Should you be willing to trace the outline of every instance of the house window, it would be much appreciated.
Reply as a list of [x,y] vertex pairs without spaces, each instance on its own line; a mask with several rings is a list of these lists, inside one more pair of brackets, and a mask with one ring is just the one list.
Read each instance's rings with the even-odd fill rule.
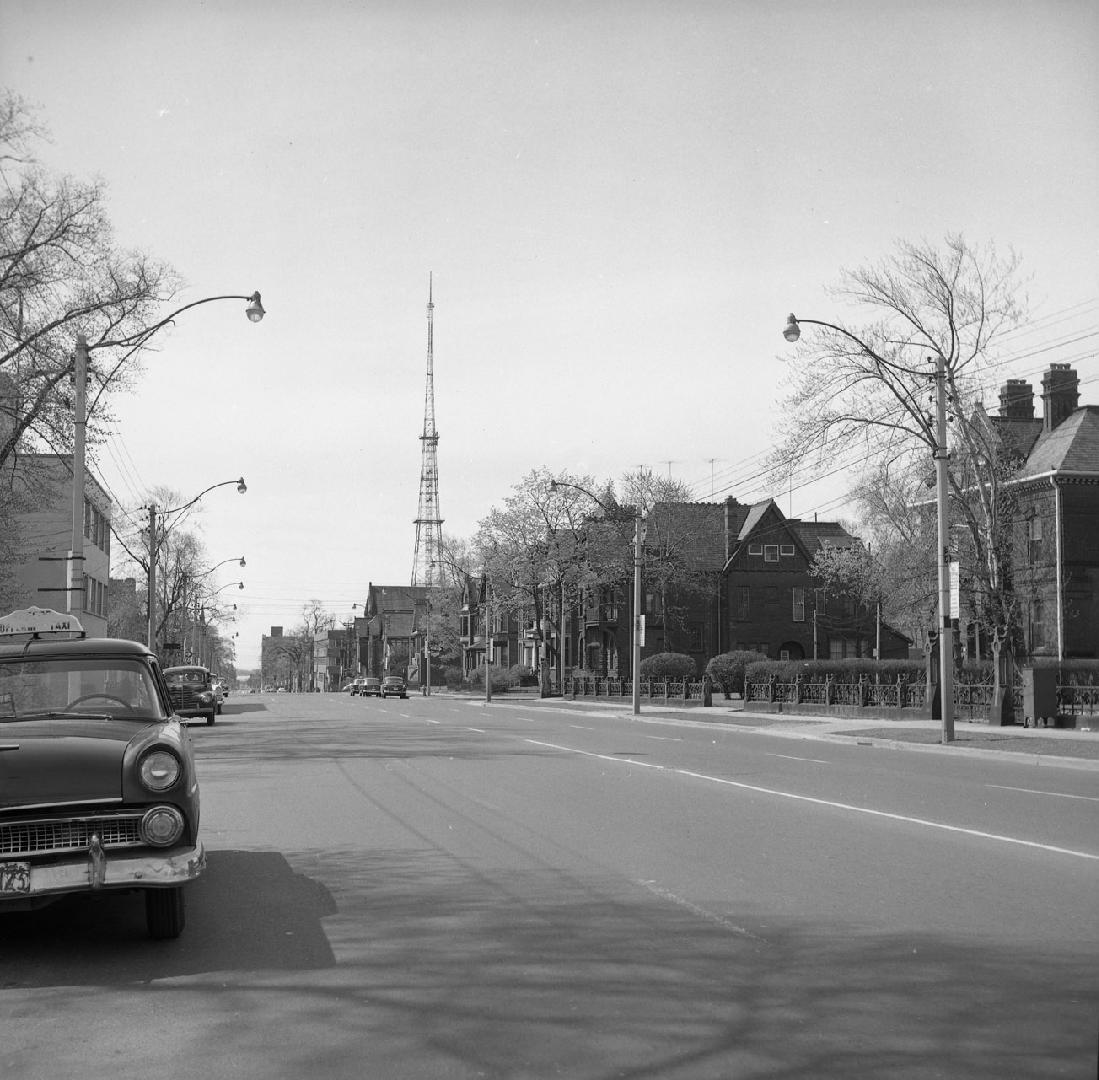
[[746,586],[741,586],[737,588],[737,619],[746,621],[749,617],[750,607],[750,587]]
[[806,617],[805,612],[805,589],[802,587],[794,587],[792,590],[792,620],[795,622],[804,622]]
[[1036,650],[1046,646],[1043,617],[1043,603],[1039,598],[1033,601],[1031,612],[1031,651]]
[[844,659],[845,649],[844,651],[845,641],[841,638],[831,638],[829,641],[829,658],[834,661]]
[[779,560],[779,545],[764,545],[764,556],[765,562],[773,562],[777,563]]
[[793,557],[795,553],[795,549],[793,545],[781,545],[780,550],[780,555],[783,557]]
[[763,546],[757,543],[755,544],[749,544],[748,553],[751,556],[758,556],[763,554]]
[[1042,551],[1042,521],[1041,517],[1034,515],[1027,520],[1028,560],[1029,564],[1033,565],[1041,561]]

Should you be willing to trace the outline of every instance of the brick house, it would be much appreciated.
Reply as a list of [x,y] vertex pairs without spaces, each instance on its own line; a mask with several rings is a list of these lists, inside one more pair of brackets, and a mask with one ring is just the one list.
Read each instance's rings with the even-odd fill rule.
[[1043,416],[1035,418],[1033,388],[1024,380],[1009,380],[1000,391],[1000,416],[990,418],[1003,445],[1017,454],[1021,463],[1007,487],[1015,498],[1011,535],[1012,584],[1019,607],[1022,642],[1026,655],[1034,657],[1099,658],[1099,483],[1099,405],[1079,406],[1079,377],[1070,364],[1052,364],[1042,378]]
[[[859,546],[860,542],[835,522],[810,522],[786,518],[772,498],[747,506],[730,497],[722,503],[657,503],[647,518],[642,595],[645,630],[642,658],[660,652],[678,652],[693,656],[699,673],[712,656],[738,649],[759,651],[774,659],[842,658],[874,655],[878,648],[882,658],[907,658],[911,642],[903,635],[878,620],[874,611],[846,596],[824,593],[810,574],[814,556],[827,548]],[[551,644],[563,668],[576,667],[600,675],[629,677],[631,602],[628,584],[591,591],[582,604],[564,614],[560,650],[555,633]],[[662,567],[675,564],[675,574],[663,574]]]

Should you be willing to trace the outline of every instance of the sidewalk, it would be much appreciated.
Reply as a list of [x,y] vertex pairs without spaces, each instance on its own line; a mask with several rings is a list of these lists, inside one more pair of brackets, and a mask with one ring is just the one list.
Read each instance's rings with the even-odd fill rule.
[[[943,745],[941,721],[865,719],[753,712],[743,708],[742,702],[721,700],[710,707],[641,702],[641,722],[651,717],[704,726],[716,725],[726,730],[796,739],[810,739],[940,753],[1007,756],[1014,760],[1024,759],[1031,763],[1099,771],[1099,722],[1096,730],[1010,727],[992,727],[986,724],[955,721],[954,742]],[[533,706],[583,714],[608,710],[633,719],[631,701],[536,697],[511,693],[494,697],[493,705]]]

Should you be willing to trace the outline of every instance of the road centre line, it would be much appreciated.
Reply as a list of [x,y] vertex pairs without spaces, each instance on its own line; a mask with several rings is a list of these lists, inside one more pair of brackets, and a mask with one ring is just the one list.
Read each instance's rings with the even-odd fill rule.
[[831,762],[821,759],[806,758],[797,756],[773,753],[766,753],[765,756],[769,756],[792,760],[815,763],[827,764],[831,764]]
[[609,762],[647,768],[744,790],[876,817],[1020,846],[1099,862],[1099,854],[1095,854],[934,821],[760,786],[655,763],[597,753],[535,740],[527,739],[530,744]]
[[469,727],[466,729],[472,732],[483,734],[486,733],[485,729],[481,729],[473,727]]
[[1017,787],[1003,785],[987,784],[986,787],[1017,792],[1043,795],[1071,799],[1076,799],[1086,801],[1099,802],[1099,797],[1095,796],[1089,796],[1067,793]]

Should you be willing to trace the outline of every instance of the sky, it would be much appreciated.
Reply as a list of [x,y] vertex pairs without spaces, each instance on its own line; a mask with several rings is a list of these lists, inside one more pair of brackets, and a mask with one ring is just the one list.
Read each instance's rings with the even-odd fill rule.
[[260,290],[267,318],[253,326],[238,301],[222,301],[189,311],[158,339],[134,392],[115,403],[116,427],[91,464],[112,495],[119,529],[163,486],[188,499],[214,484],[243,475],[247,494],[227,485],[206,494],[194,519],[212,564],[245,556],[215,572],[236,605],[237,668],[258,666],[261,638],[273,624],[293,628],[312,599],[343,623],[369,588],[412,579],[425,401],[428,281],[432,277],[439,506],[445,533],[466,538],[533,468],[613,480],[642,465],[691,485],[695,498],[775,499],[793,517],[842,518],[850,469],[779,493],[761,487],[760,464],[774,440],[783,374],[785,316],[842,321],[833,288],[843,270],[881,261],[900,240],[940,242],[950,232],[1021,254],[1032,315],[1008,345],[1004,375],[1038,380],[1050,361],[1074,363],[1084,402],[1099,402],[1099,6],[1091,0],[676,0],[461,2],[434,0],[176,0],[0,0],[0,82],[36,105],[52,137],[39,156],[53,170],[104,180],[117,243],[169,262],[186,284],[176,303]]

